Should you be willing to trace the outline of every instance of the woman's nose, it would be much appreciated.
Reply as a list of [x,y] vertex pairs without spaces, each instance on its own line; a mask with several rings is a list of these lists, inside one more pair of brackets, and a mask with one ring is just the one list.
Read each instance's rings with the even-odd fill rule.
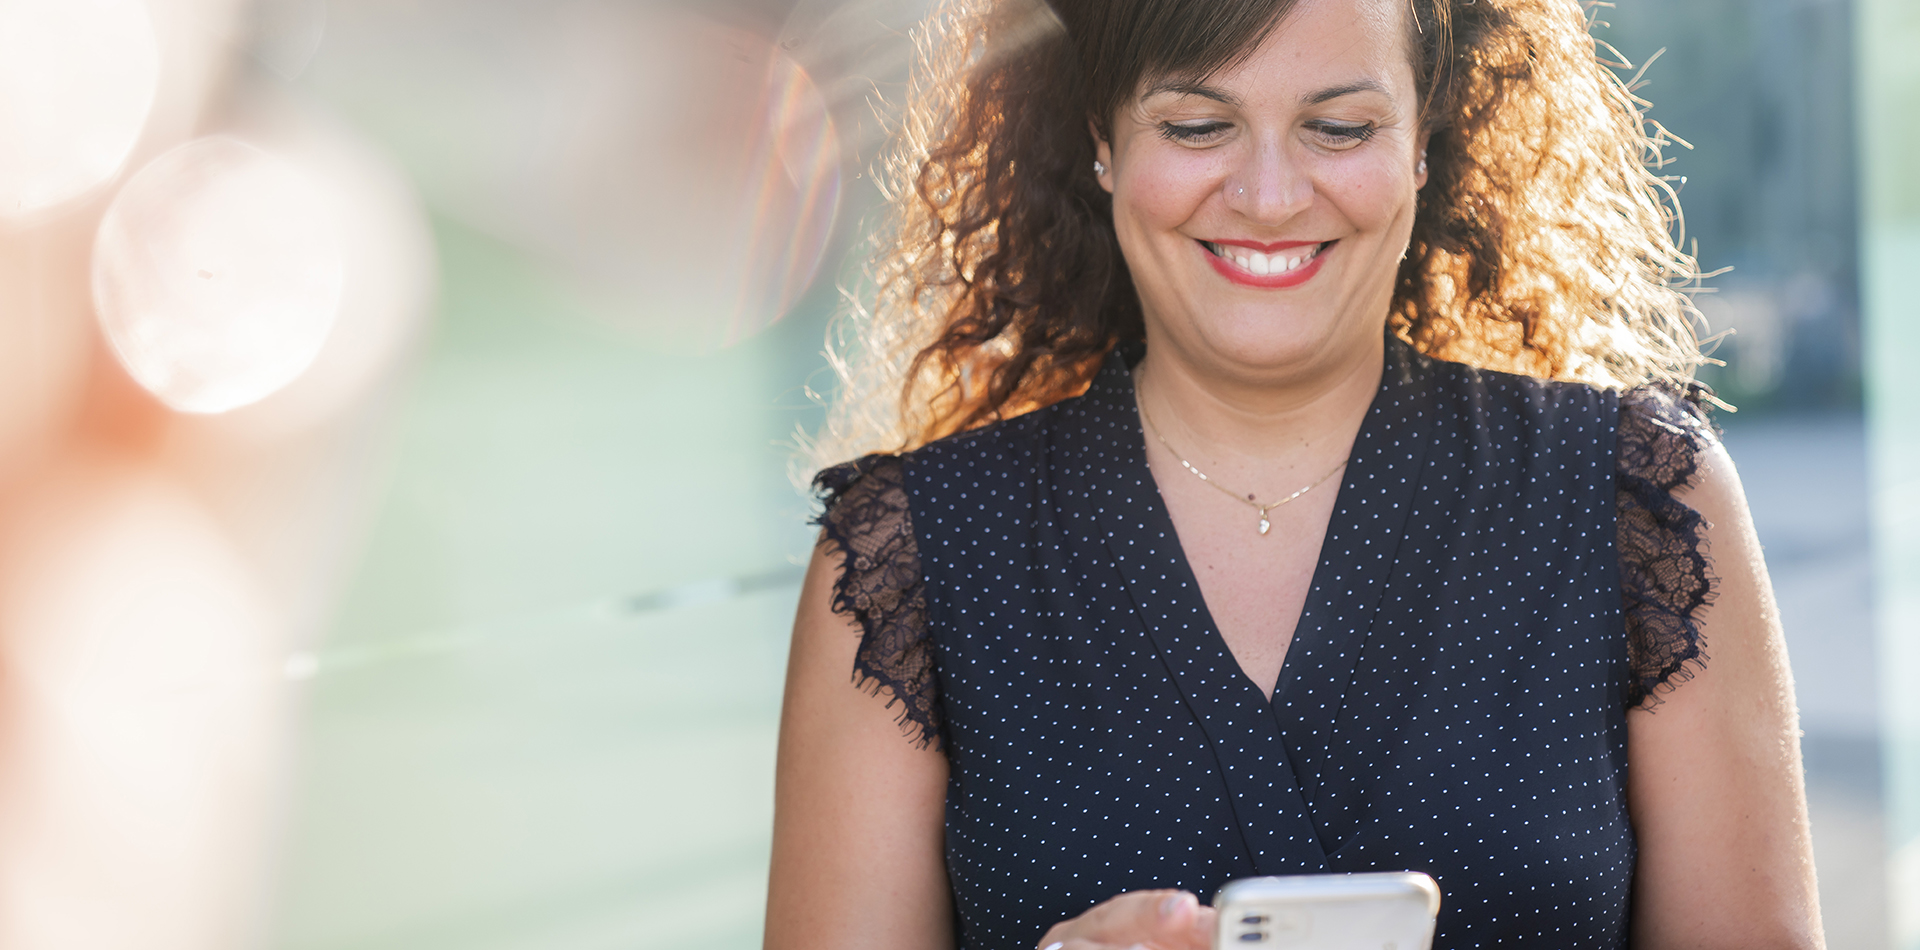
[[1226,177],[1224,184],[1225,196],[1228,206],[1240,215],[1261,224],[1280,224],[1305,210],[1312,203],[1313,182],[1281,143],[1264,143]]

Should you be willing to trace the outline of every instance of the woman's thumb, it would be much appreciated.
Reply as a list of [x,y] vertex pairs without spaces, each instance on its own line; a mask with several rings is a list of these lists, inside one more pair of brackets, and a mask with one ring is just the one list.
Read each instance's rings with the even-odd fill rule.
[[1169,950],[1209,950],[1211,913],[1204,913],[1196,897],[1192,893],[1181,891],[1169,895],[1160,901],[1156,920],[1154,945]]

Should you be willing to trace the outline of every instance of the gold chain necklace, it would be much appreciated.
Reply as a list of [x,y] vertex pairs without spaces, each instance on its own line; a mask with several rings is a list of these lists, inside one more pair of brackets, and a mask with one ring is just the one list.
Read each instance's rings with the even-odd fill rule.
[[1263,536],[1268,534],[1271,527],[1268,512],[1299,498],[1323,483],[1348,463],[1344,459],[1333,468],[1312,483],[1277,501],[1265,504],[1258,502],[1253,494],[1248,494],[1243,497],[1238,493],[1219,484],[1189,462],[1167,442],[1152,419],[1142,400],[1137,403],[1149,429],[1155,437],[1180,463],[1183,467],[1204,482],[1239,502],[1254,508],[1259,512],[1258,532]]

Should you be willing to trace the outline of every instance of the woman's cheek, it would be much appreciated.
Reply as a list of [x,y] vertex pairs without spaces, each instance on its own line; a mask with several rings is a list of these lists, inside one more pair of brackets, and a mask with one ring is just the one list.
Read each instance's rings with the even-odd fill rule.
[[1334,160],[1324,167],[1318,181],[1319,189],[1332,200],[1348,220],[1361,229],[1386,227],[1411,208],[1415,197],[1414,178],[1410,168],[1399,168],[1400,155],[1373,154],[1365,156],[1352,156],[1349,161]]
[[1209,194],[1218,187],[1221,162],[1189,154],[1147,156],[1136,168],[1125,199],[1144,224],[1166,228],[1177,227],[1194,216]]

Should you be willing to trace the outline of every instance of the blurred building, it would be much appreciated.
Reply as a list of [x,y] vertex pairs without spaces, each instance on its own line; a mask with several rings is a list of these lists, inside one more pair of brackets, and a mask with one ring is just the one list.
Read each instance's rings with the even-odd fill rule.
[[1611,43],[1631,64],[1626,76],[1646,67],[1639,93],[1652,104],[1649,116],[1695,147],[1669,147],[1669,174],[1686,179],[1679,187],[1687,241],[1696,245],[1704,269],[1725,271],[1698,300],[1712,333],[1732,332],[1714,353],[1730,365],[1703,371],[1702,376],[1744,411],[1857,407],[1860,399],[1860,332],[1852,0],[1621,0],[1593,7],[1597,36]]

